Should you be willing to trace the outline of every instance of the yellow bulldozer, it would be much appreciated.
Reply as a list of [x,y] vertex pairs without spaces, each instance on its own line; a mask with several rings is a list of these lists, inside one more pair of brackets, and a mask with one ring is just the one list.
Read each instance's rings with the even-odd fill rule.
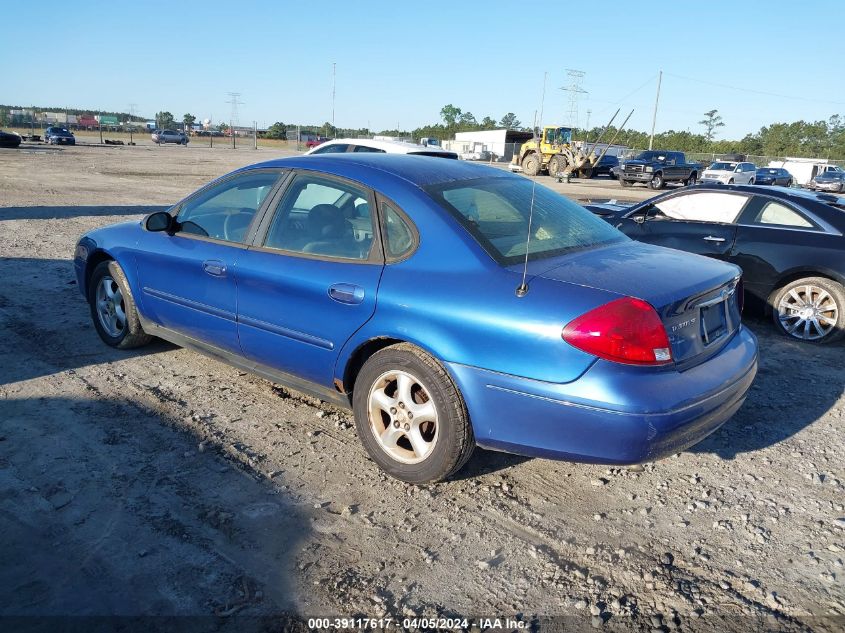
[[511,168],[516,171],[521,171],[528,176],[535,176],[542,173],[547,173],[552,176],[567,175],[576,175],[583,178],[590,178],[593,168],[601,159],[626,124],[633,111],[628,116],[604,150],[597,156],[595,150],[600,140],[618,114],[618,109],[596,141],[589,145],[585,142],[577,144],[572,141],[572,129],[568,127],[552,126],[544,126],[541,134],[536,133],[534,138],[522,144],[518,153],[515,153],[511,163]]

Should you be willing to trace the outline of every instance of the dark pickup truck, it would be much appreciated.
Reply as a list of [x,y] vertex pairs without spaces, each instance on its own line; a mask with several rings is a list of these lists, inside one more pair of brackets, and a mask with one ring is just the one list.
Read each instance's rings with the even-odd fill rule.
[[666,151],[655,151],[649,150],[641,153],[635,158],[624,162],[623,168],[619,172],[619,182],[624,188],[636,182],[647,183],[651,189],[662,189],[667,182],[681,182],[685,185],[695,184],[701,166],[695,163],[687,163],[684,152]]

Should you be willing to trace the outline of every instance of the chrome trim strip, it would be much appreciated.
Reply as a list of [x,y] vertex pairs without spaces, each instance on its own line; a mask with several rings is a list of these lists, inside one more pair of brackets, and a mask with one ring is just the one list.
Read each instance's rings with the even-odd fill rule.
[[143,287],[143,293],[152,297],[191,309],[234,322],[236,321],[236,316],[234,313],[198,302],[147,287]]
[[312,345],[329,351],[333,350],[334,346],[333,342],[316,336],[294,330],[253,318],[241,315],[237,319],[238,323],[244,325],[289,338],[296,341]]

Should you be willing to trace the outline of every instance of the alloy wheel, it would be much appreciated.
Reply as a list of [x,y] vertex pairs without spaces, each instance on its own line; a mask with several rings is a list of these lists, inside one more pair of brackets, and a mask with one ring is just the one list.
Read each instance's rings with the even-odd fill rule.
[[828,335],[835,327],[838,321],[838,307],[836,302],[829,292],[822,288],[812,285],[804,285],[792,289],[784,295],[777,306],[779,322],[787,334],[803,340],[819,340]]
[[96,292],[96,311],[100,324],[109,336],[115,338],[119,337],[125,330],[127,323],[125,312],[125,305],[121,289],[112,277],[106,275],[101,278],[98,284]]
[[403,370],[392,370],[382,374],[373,384],[368,395],[368,408],[369,426],[380,448],[393,459],[404,464],[414,464],[422,462],[430,455],[437,442],[439,434],[438,413],[428,390],[415,376]]

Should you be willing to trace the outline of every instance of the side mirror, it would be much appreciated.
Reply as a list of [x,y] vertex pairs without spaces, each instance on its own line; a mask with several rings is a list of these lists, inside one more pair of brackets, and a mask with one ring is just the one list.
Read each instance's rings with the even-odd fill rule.
[[155,212],[146,217],[144,224],[147,231],[154,232],[171,231],[175,222],[173,217],[169,213],[162,211]]
[[645,223],[646,219],[646,215],[644,214],[642,215],[636,215],[631,218],[636,222],[636,223],[641,225]]

